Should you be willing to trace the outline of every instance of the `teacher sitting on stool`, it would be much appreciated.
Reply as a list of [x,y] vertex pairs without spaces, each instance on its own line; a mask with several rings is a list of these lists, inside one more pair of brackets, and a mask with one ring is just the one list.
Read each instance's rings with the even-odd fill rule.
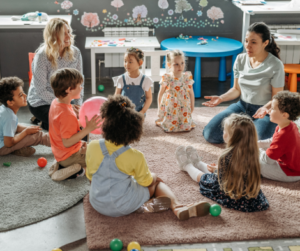
[[[55,98],[54,92],[50,83],[50,78],[54,71],[63,68],[76,68],[82,75],[82,59],[80,51],[77,47],[73,46],[74,42],[74,35],[72,34],[72,30],[67,21],[59,18],[55,18],[48,21],[43,34],[44,38],[44,42],[37,50],[32,65],[32,71],[33,75],[28,94],[28,105],[31,112],[36,118],[37,120],[42,122],[41,128],[48,130],[48,116],[51,103]],[[83,100],[84,91],[82,88],[80,99],[72,100],[72,107],[77,116],[78,116],[80,106]]]
[[223,138],[223,131],[222,120],[233,113],[244,113],[252,117],[260,140],[270,138],[273,134],[277,125],[271,122],[268,113],[271,106],[272,97],[278,92],[283,90],[284,84],[284,76],[285,76],[283,63],[279,60],[279,54],[280,50],[277,45],[267,25],[262,22],[251,24],[248,30],[245,40],[245,45],[246,53],[238,55],[233,68],[234,74],[234,87],[224,94],[220,96],[208,96],[204,98],[211,100],[202,104],[209,107],[216,106],[223,102],[233,100],[240,97],[240,101],[231,105],[225,110],[214,117],[203,130],[203,135],[206,140],[211,143],[224,143]]

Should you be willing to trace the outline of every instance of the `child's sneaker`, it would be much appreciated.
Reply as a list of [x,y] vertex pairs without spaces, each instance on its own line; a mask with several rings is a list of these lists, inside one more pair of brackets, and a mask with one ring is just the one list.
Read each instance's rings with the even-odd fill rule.
[[184,171],[184,167],[188,164],[191,163],[191,160],[188,159],[185,146],[181,146],[177,147],[177,148],[175,152],[176,159],[180,169],[183,171]]
[[85,175],[85,169],[83,168],[82,167],[79,173],[77,173],[77,178],[84,177]]
[[40,122],[34,115],[33,118],[32,116],[30,120],[32,124],[38,125],[39,121]]
[[54,162],[51,166],[48,172],[49,176],[51,177],[55,171],[56,172],[58,170],[59,166],[58,162],[54,161]]
[[19,156],[28,157],[32,156],[36,151],[35,148],[31,147],[27,146],[29,147],[24,147],[20,149],[16,150],[13,152],[11,154]]
[[51,178],[55,181],[61,181],[66,179],[75,174],[81,170],[81,165],[79,164],[74,164],[72,165],[62,169],[58,170],[52,174]]
[[198,155],[197,150],[193,147],[191,146],[187,146],[186,149],[187,158],[190,160],[195,167],[201,170],[198,166],[200,161],[201,161],[201,157]]

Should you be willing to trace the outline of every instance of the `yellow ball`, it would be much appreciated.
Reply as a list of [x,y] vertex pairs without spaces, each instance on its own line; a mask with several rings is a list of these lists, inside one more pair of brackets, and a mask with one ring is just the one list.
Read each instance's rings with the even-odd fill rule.
[[51,251],[63,251],[61,249],[57,248],[56,248]]
[[127,247],[127,250],[130,251],[133,249],[141,250],[140,244],[137,242],[130,242]]

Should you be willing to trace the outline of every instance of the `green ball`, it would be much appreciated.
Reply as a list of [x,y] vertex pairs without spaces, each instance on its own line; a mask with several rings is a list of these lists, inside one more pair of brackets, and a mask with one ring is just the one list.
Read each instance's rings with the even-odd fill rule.
[[110,249],[113,251],[121,251],[123,247],[123,242],[119,239],[113,239],[110,243]]
[[98,91],[101,92],[103,92],[105,88],[104,87],[103,85],[99,85],[98,87]]
[[215,217],[219,216],[220,215],[222,210],[220,206],[221,205],[216,204],[212,204],[214,205],[211,205],[210,210],[210,214]]

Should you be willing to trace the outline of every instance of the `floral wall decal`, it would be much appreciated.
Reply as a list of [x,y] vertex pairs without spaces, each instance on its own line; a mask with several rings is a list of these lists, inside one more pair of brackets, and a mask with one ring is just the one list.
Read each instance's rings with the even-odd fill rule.
[[175,0],[176,5],[175,8],[175,12],[177,13],[181,13],[181,15],[184,10],[186,12],[192,9],[192,7],[190,3],[186,0]]
[[224,18],[224,14],[222,10],[218,7],[213,6],[212,8],[207,11],[207,16],[213,20],[213,24],[215,20],[219,19]]
[[158,1],[158,5],[162,10],[163,8],[163,10],[168,8],[169,6],[169,4],[167,0],[160,0]]
[[66,10],[66,12],[67,12],[71,11],[69,10],[73,5],[73,3],[71,1],[65,0],[61,3],[61,8]]
[[202,8],[202,10],[203,12],[203,8],[207,6],[208,5],[208,1],[206,0],[200,0],[199,4]]
[[122,7],[124,4],[122,0],[113,0],[111,3],[111,5],[115,7],[115,9],[116,7],[118,12],[118,8]]
[[91,28],[96,26],[99,25],[100,21],[97,13],[87,13],[85,11],[81,18],[81,23],[88,28]]

